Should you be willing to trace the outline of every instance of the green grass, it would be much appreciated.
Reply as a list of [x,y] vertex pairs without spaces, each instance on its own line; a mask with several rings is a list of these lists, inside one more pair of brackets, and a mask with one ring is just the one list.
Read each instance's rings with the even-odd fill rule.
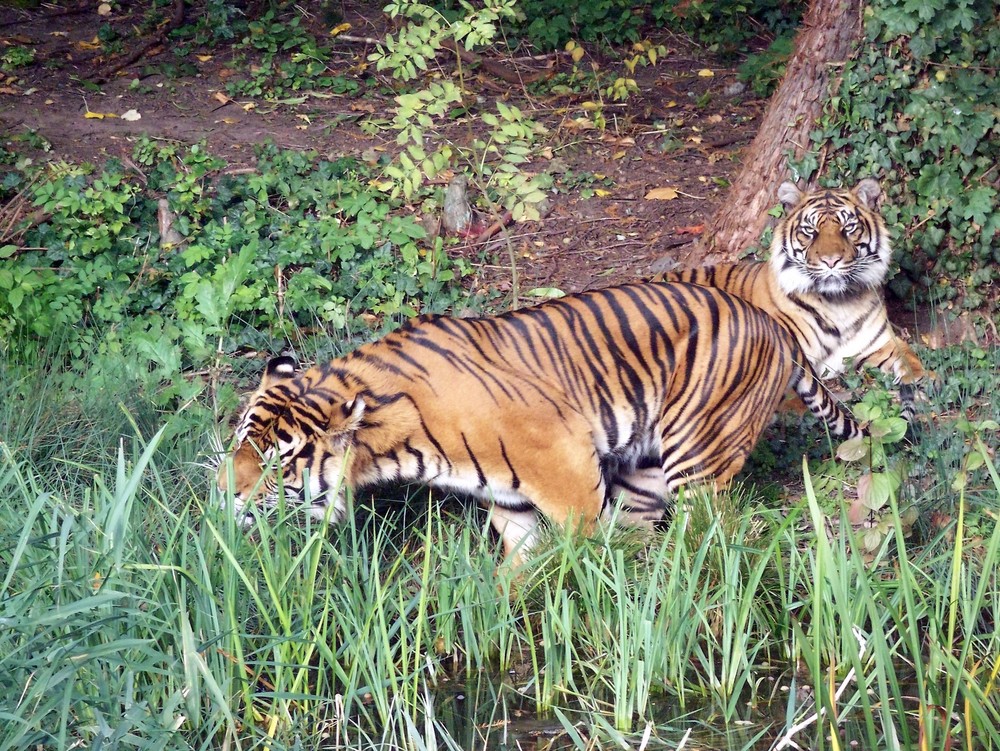
[[[847,522],[804,472],[806,496],[787,513],[763,506],[749,491],[713,499],[689,494],[671,523],[651,536],[603,528],[591,540],[555,531],[517,577],[497,570],[499,556],[484,513],[412,490],[405,504],[357,498],[354,517],[333,529],[282,509],[243,531],[225,510],[203,464],[214,429],[209,408],[192,405],[171,414],[156,413],[143,389],[122,380],[67,377],[54,356],[0,366],[0,748],[464,749],[512,744],[527,716],[553,734],[554,748],[645,747],[766,748],[786,737],[804,748],[939,748],[1000,749],[1000,588],[998,582],[1000,479],[988,457],[959,490],[948,491],[976,440],[996,440],[989,430],[952,431],[950,443],[937,432],[928,447],[951,475],[917,475],[906,501],[939,516],[907,537],[896,501],[888,509],[894,531],[873,556],[856,543]],[[947,406],[982,420],[993,408],[989,395],[966,393],[978,402]]]

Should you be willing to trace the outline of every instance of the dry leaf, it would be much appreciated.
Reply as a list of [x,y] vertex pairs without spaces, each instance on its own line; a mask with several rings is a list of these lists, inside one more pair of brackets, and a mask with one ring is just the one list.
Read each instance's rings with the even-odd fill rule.
[[216,92],[214,95],[214,99],[224,105],[229,103],[233,100],[222,92]]
[[856,499],[851,504],[847,513],[848,518],[852,525],[857,526],[861,526],[866,520],[869,514],[869,510],[862,501]]
[[108,119],[117,117],[117,115],[113,113],[105,113],[93,112],[88,110],[84,115],[85,119],[98,119],[102,120],[108,118]]
[[0,94],[9,95],[15,95],[19,93],[15,88],[7,86],[0,86]]
[[207,62],[213,59],[213,55],[207,54],[200,54],[195,57],[201,62]]
[[690,136],[687,140],[695,144],[701,144],[703,140],[701,136]]
[[678,193],[677,189],[669,187],[662,187],[660,188],[652,189],[645,195],[645,199],[650,200],[673,200],[678,197]]
[[689,225],[675,228],[674,233],[676,235],[701,235],[704,231],[704,225]]
[[99,4],[97,11],[98,15],[103,16],[107,16],[111,14],[112,8],[110,4],[106,2]]
[[716,114],[708,117],[707,120],[710,123],[716,124],[722,122],[723,118],[720,114]]
[[698,71],[698,76],[707,78],[714,77],[714,72],[710,69],[705,68]]
[[345,22],[338,25],[333,28],[329,33],[332,36],[336,36],[350,30],[352,27],[350,23]]
[[302,120],[307,124],[311,124],[311,121],[309,116],[305,114],[296,114],[296,117]]
[[49,33],[49,35],[56,37],[65,37],[69,35],[69,33],[64,31],[54,31]]
[[227,117],[216,121],[216,123],[221,123],[231,125],[238,122],[236,118]]
[[137,121],[141,119],[141,115],[138,111],[134,109],[130,109],[121,115],[121,119],[131,122]]
[[243,111],[249,112],[255,109],[256,105],[252,102],[249,102],[241,106],[245,110]]
[[582,117],[569,120],[564,123],[566,127],[571,130],[590,130],[596,127],[593,121],[588,118]]

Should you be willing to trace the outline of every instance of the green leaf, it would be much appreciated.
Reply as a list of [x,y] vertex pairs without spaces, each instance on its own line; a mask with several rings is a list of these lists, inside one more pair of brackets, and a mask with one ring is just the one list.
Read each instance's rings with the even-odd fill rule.
[[883,443],[895,443],[902,439],[906,432],[907,428],[907,421],[899,417],[884,417],[873,421],[869,428],[870,433],[873,438],[880,438]]
[[24,297],[24,287],[18,287],[11,290],[8,296],[8,303],[15,312],[20,306]]
[[985,465],[985,458],[981,452],[977,449],[976,449],[967,454],[965,461],[965,469],[970,472],[980,468]]
[[856,461],[864,457],[868,454],[868,439],[862,435],[858,437],[844,442],[837,448],[837,458],[843,461]]
[[528,290],[524,293],[526,296],[537,297],[547,299],[555,299],[565,297],[565,292],[558,288],[554,287],[540,287]]
[[894,477],[892,472],[876,472],[871,474],[871,480],[867,488],[867,491],[862,499],[863,503],[869,508],[874,511],[881,509],[887,502],[898,486],[898,480]]

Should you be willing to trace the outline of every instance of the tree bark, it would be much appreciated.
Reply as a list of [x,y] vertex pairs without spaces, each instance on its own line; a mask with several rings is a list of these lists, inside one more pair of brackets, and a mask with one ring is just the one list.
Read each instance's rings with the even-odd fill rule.
[[711,255],[713,261],[733,261],[747,247],[757,241],[767,221],[766,210],[774,204],[778,185],[788,177],[785,152],[791,150],[799,159],[808,147],[808,134],[828,95],[829,75],[832,68],[843,64],[854,50],[861,36],[862,0],[812,0],[797,35],[793,52],[780,85],[768,104],[757,135],[744,154],[742,167],[732,185],[723,206],[707,225],[701,242],[703,256]]

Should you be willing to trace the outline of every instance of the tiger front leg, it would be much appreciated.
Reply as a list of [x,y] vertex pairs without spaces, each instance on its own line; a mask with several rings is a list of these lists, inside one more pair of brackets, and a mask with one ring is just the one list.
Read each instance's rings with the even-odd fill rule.
[[490,522],[500,537],[503,545],[505,562],[516,569],[525,562],[525,557],[537,541],[539,518],[533,505],[528,504],[514,508],[494,504],[490,512]]
[[542,445],[528,439],[516,448],[508,447],[506,458],[516,478],[516,494],[523,499],[523,503],[497,499],[492,505],[492,524],[503,539],[505,558],[518,565],[538,539],[539,514],[554,525],[589,535],[601,514],[605,495],[605,483],[588,428],[564,429],[560,427],[547,431],[548,442]]
[[670,503],[670,495],[662,467],[657,464],[649,467],[637,467],[628,472],[615,476],[609,485],[603,517],[605,521],[620,523],[632,527],[652,530],[655,524],[665,519]]
[[602,512],[604,487],[600,473],[577,474],[555,471],[550,476],[544,489],[529,479],[522,488],[525,494],[525,502],[517,505],[495,502],[491,504],[491,524],[500,536],[503,544],[505,560],[516,567],[523,563],[526,556],[539,540],[540,515],[553,525],[585,534],[590,534]]

